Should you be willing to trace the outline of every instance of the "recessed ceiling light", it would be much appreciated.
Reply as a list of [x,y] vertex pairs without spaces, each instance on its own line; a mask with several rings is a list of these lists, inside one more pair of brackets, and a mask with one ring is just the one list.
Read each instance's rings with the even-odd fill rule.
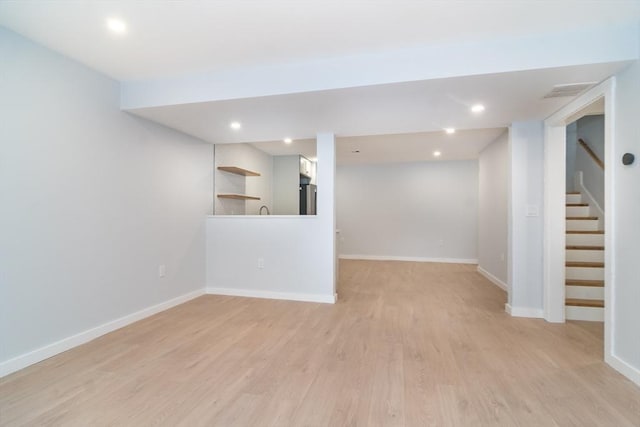
[[433,156],[438,157],[442,154],[441,153],[440,151],[434,151],[433,154]]
[[240,122],[236,121],[230,123],[230,128],[234,130],[238,130],[241,129],[242,126]]
[[290,144],[294,141],[290,138],[284,138],[284,140],[283,140],[285,144]]
[[475,113],[479,113],[484,111],[485,110],[485,106],[481,104],[476,104],[471,107],[471,111]]
[[444,129],[446,133],[447,134],[454,134],[456,132],[455,128],[446,128]]
[[126,29],[126,25],[125,22],[119,19],[114,18],[111,18],[107,19],[107,28],[112,32],[117,34],[121,34],[125,33]]

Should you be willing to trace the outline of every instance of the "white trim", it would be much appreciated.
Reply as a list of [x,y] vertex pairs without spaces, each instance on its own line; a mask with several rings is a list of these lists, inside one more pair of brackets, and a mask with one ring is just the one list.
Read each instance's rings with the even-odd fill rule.
[[337,300],[337,294],[330,295],[318,294],[311,294],[269,291],[249,289],[223,288],[216,287],[206,287],[206,294],[232,296],[246,297],[267,299],[286,300],[307,302],[328,303],[334,304]]
[[513,317],[536,318],[544,318],[544,311],[543,309],[523,307],[512,307],[508,302],[505,306],[505,311]]
[[605,361],[617,371],[629,379],[637,385],[640,386],[640,370],[631,365],[615,355],[605,356]]
[[396,261],[419,262],[446,263],[469,264],[477,264],[479,260],[475,259],[443,258],[415,257],[394,256],[380,255],[370,255],[348,254],[342,254],[338,256],[340,259],[363,260],[388,261]]
[[95,339],[101,336],[168,309],[181,304],[198,297],[204,294],[204,290],[200,289],[177,297],[119,318],[93,328],[63,339],[27,353],[0,363],[0,378],[66,351]]
[[479,266],[477,268],[478,273],[479,273],[491,282],[506,292],[508,292],[508,285],[504,282],[486,270]]

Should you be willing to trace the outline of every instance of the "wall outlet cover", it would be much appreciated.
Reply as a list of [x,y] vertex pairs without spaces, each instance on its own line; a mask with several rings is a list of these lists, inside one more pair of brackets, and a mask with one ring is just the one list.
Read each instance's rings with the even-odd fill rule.
[[535,217],[539,216],[539,209],[538,205],[527,205],[526,210],[526,216],[529,217]]

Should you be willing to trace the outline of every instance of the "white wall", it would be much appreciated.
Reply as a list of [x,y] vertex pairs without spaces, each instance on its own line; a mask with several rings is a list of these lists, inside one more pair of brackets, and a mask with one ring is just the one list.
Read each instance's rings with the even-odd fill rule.
[[542,121],[512,123],[509,134],[510,187],[509,192],[509,257],[508,261],[509,293],[507,310],[514,316],[543,317],[543,212],[544,130]]
[[[600,208],[605,209],[604,172],[595,162],[586,151],[583,147],[577,145],[575,159],[575,171],[583,171],[583,185],[588,191],[598,204]],[[595,153],[600,160],[604,161],[604,115],[595,115],[593,116],[586,116],[578,120],[576,132],[579,139],[583,139]]]
[[400,163],[396,164],[341,166],[337,168],[336,183],[337,224],[340,231],[340,256],[350,257],[458,260],[462,262],[473,262],[477,259],[478,177],[478,162],[468,161]]
[[507,263],[506,259],[508,248],[508,193],[509,171],[509,136],[507,131],[484,149],[479,155],[479,197],[478,246],[478,266],[485,273],[489,274],[498,280],[500,285],[506,288],[508,279]]
[[[314,216],[210,216],[207,221],[207,291],[211,293],[333,302],[335,289],[335,221],[334,200],[335,142],[332,134],[319,134],[318,142],[318,214]],[[259,259],[263,259],[263,268],[259,268]]]
[[[45,48],[0,28],[0,173],[0,374],[19,368],[22,355],[121,317],[202,288],[205,281],[205,216],[212,209],[212,146],[166,128],[120,111],[118,83]],[[158,278],[159,264],[166,264],[166,278]]]
[[577,137],[583,139],[595,153],[600,160],[605,160],[604,127],[605,116],[601,114],[596,115],[591,115],[585,116],[576,121],[576,125]]
[[273,188],[273,206],[274,204],[273,214],[278,215],[298,215],[300,211],[299,196],[300,170],[299,155],[290,155],[286,156],[274,156],[273,167],[274,167],[273,174],[274,179]]
[[[613,353],[632,368],[626,370],[627,375],[632,375],[635,382],[640,384],[640,289],[638,277],[640,277],[640,228],[638,220],[640,216],[640,122],[637,115],[640,110],[640,63],[636,62],[633,66],[620,73],[617,77],[615,96],[616,123],[615,128],[615,145],[613,149],[614,166],[613,179],[614,229],[609,231],[614,232],[614,278],[613,295],[615,307],[614,322]],[[625,166],[621,164],[621,156],[627,152],[635,154],[636,160],[633,165]]]
[[311,161],[311,177],[310,184],[317,185],[317,164],[315,161]]
[[575,165],[577,149],[577,123],[574,122],[566,126],[566,192],[573,192],[578,190],[575,187],[574,180],[576,169]]
[[[249,144],[239,144],[219,144],[215,146],[215,181],[216,195],[220,193],[234,193],[260,197],[260,200],[243,200],[215,198],[215,215],[258,215],[261,206],[265,205],[273,212],[272,196],[273,192],[273,157]],[[218,170],[218,166],[236,166],[260,173],[260,176],[244,176]]]

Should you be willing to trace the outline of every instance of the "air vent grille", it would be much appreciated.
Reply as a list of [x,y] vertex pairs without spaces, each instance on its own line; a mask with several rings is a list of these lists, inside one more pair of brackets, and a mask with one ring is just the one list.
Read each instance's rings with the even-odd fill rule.
[[549,93],[544,96],[544,98],[572,97],[573,97],[592,87],[597,83],[595,82],[587,82],[583,83],[578,83],[555,85]]

